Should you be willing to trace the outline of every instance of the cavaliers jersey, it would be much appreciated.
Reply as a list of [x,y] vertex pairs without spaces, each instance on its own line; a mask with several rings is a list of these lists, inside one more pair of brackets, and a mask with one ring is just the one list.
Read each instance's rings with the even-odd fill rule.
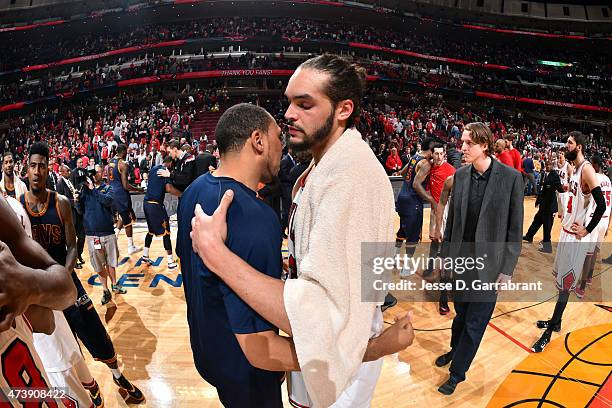
[[557,173],[558,173],[561,180],[561,182],[563,186],[568,185],[569,164],[567,161],[560,167],[556,167],[555,169]]
[[[408,163],[409,168],[404,180],[396,202],[396,211],[401,214],[406,213],[410,214],[413,210],[415,202],[423,204],[423,200],[413,188],[413,182],[416,175],[416,168],[419,162],[425,158],[417,153],[410,160],[409,165]],[[427,180],[423,182],[423,188],[426,188]]]
[[572,225],[575,223],[581,226],[585,226],[585,224],[589,210],[591,199],[590,190],[588,194],[583,194],[581,186],[581,180],[582,172],[585,166],[590,166],[589,162],[585,160],[578,168],[576,168],[569,182],[569,187],[567,204],[562,221],[562,226],[566,232],[571,230]]
[[146,201],[154,201],[160,204],[164,204],[164,200],[166,191],[166,185],[171,181],[167,178],[161,177],[157,175],[157,171],[166,169],[164,165],[156,165],[151,168],[148,179],[147,186],[147,190],[144,199]]
[[[0,333],[0,364],[2,369],[0,379],[0,407],[21,407],[25,405],[16,398],[20,395],[11,395],[11,390],[20,389],[49,389],[49,382],[45,371],[33,343],[33,330],[26,318],[18,315],[14,322],[14,326],[5,331]],[[65,406],[55,400],[45,400],[46,406],[53,408]],[[30,405],[44,406],[38,403]]]
[[26,210],[31,224],[33,239],[41,245],[58,264],[65,265],[67,254],[67,247],[64,224],[60,214],[58,198],[58,193],[53,191],[48,191],[47,200],[40,212],[34,213],[25,200],[25,195],[20,196],[20,202]]
[[119,171],[119,158],[113,158],[109,164],[110,168],[108,174],[109,179],[109,183],[112,188],[113,193],[116,200],[123,202],[130,199],[129,192],[124,189],[122,182],[121,175]]

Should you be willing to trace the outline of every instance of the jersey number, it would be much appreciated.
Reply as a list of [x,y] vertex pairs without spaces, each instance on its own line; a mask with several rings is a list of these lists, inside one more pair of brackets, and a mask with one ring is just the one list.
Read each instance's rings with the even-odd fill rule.
[[[15,339],[1,356],[2,374],[10,388],[26,388],[47,389],[49,388],[42,374],[38,368],[28,347],[21,339]],[[31,401],[22,403],[24,408],[31,408],[47,406],[51,408],[58,408],[58,404],[53,399],[42,401]]]
[[606,206],[609,207],[611,206],[612,200],[612,196],[611,198],[612,192],[610,191],[606,191]]

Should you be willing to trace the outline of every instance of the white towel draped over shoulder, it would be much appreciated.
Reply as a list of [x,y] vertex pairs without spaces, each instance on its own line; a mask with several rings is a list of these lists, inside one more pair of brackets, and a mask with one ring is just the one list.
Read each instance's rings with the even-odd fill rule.
[[355,375],[361,363],[371,332],[371,325],[377,303],[363,302],[361,295],[361,244],[369,242],[393,242],[394,212],[394,196],[390,181],[371,149],[356,129],[348,129],[328,151],[309,174],[295,216],[295,246],[298,278],[287,280],[284,290],[284,301],[291,326],[298,359],[308,392],[316,407],[327,407],[333,404]]

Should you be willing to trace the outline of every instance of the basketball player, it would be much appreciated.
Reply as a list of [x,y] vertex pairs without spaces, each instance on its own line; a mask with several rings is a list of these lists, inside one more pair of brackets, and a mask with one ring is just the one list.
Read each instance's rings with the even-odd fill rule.
[[[34,344],[48,377],[51,386],[65,389],[70,397],[77,402],[79,407],[88,407],[92,405],[97,408],[104,405],[103,398],[99,390],[99,386],[89,371],[82,355],[80,349],[63,313],[59,311],[52,311],[55,325],[55,329],[51,333],[35,331],[34,336]],[[20,202],[11,197],[6,197],[7,201],[19,219],[28,236],[32,238],[32,230],[28,215]],[[85,384],[91,393],[86,392]],[[80,378],[88,379],[82,383]]]
[[128,165],[125,161],[127,154],[127,146],[121,143],[117,148],[116,155],[111,161],[109,165],[110,167],[108,175],[109,179],[109,183],[113,190],[114,198],[114,204],[119,217],[119,229],[124,226],[128,240],[128,254],[131,255],[143,249],[135,246],[133,240],[133,231],[132,224],[136,219],[132,206],[130,194],[131,191],[139,193],[143,193],[144,189],[133,186],[128,182]]
[[[423,204],[425,199],[431,203],[435,201],[426,190],[426,179],[431,169],[430,163],[432,140],[426,139],[423,144],[423,149],[415,154],[404,168],[398,174],[405,178],[395,204],[396,210],[400,218],[400,226],[396,234],[396,252],[399,253],[404,242],[406,243],[406,255],[411,258],[416,250],[416,246],[421,239],[421,235],[423,222]],[[407,263],[400,272],[400,277],[408,277],[414,273]],[[434,206],[431,210],[435,213]]]
[[178,266],[173,257],[172,247],[170,233],[170,221],[164,203],[165,193],[167,192],[176,196],[180,197],[182,193],[176,188],[172,184],[170,179],[159,175],[158,171],[164,169],[170,169],[173,162],[173,158],[169,155],[164,158],[162,165],[153,166],[149,172],[147,190],[144,199],[143,206],[148,228],[148,232],[145,239],[145,244],[142,261],[150,266],[152,262],[149,257],[150,247],[154,236],[163,237],[163,244],[167,254],[168,269],[172,270]]
[[[429,236],[431,243],[429,255],[430,260],[434,259],[437,255],[439,251],[439,244],[441,240],[437,235],[437,232],[440,228],[437,223],[439,218],[437,212],[442,191],[444,184],[448,177],[452,176],[455,172],[455,168],[446,161],[446,149],[444,145],[440,143],[435,143],[432,148],[433,154],[433,162],[428,179],[427,189],[430,193],[429,196],[434,200],[431,208],[429,226]],[[424,277],[430,276],[433,272],[434,262],[430,262],[423,274]]]
[[560,177],[562,186],[566,192],[562,193],[557,193],[558,211],[558,218],[563,219],[565,215],[565,211],[567,208],[567,202],[569,195],[567,191],[566,187],[569,187],[569,181],[572,175],[573,169],[569,162],[566,160],[565,153],[561,151],[558,156],[558,160],[555,169],[559,176]]
[[[112,372],[115,384],[120,388],[119,392],[128,403],[139,403],[144,401],[144,397],[138,388],[131,384],[119,370],[114,347],[106,330],[74,270],[77,255],[76,236],[72,219],[70,203],[65,197],[47,189],[49,149],[45,143],[37,142],[32,145],[30,149],[28,168],[29,191],[19,198],[26,211],[32,227],[33,238],[41,245],[56,262],[63,264],[70,273],[77,290],[77,301],[63,311],[71,329],[83,343],[94,359],[105,363]],[[87,383],[90,379],[81,378],[81,382]],[[89,388],[90,393],[95,394],[97,390]]]
[[19,178],[15,176],[14,167],[14,160],[12,152],[6,152],[3,154],[2,171],[2,178],[0,181],[0,190],[6,195],[13,198],[17,198],[27,190],[27,186]]
[[[586,257],[590,247],[587,236],[595,230],[606,210],[606,202],[603,195],[599,180],[593,167],[585,158],[586,138],[581,132],[575,131],[569,133],[567,141],[565,158],[571,162],[575,169],[570,179],[567,204],[562,221],[562,228],[559,239],[553,270],[559,295],[551,320],[537,321],[537,327],[545,330],[540,339],[536,341],[532,347],[533,352],[542,352],[550,340],[553,331],[560,331],[562,316],[567,304],[570,293],[574,292],[580,296],[580,281]],[[596,203],[591,220],[586,225],[592,200]]]
[[[265,272],[266,278],[280,282],[281,273],[280,254],[281,241],[279,220],[272,209],[254,196],[258,183],[268,182],[279,171],[281,150],[280,129],[273,118],[262,108],[249,104],[238,104],[227,110],[220,118],[215,133],[222,160],[219,168],[214,174],[208,173],[198,178],[182,197],[178,215],[179,223],[177,250],[181,260],[192,345],[196,367],[203,378],[215,386],[221,401],[227,407],[246,407],[261,408],[282,406],[279,371],[296,371],[300,369],[292,339],[278,336],[276,327],[252,309],[204,265],[191,248],[189,237],[191,217],[198,202],[209,211],[214,210],[222,199],[222,210],[228,212],[228,247],[251,266]],[[382,355],[404,347],[395,343],[411,336],[410,328],[394,325],[380,336],[370,341],[364,357],[364,361],[375,361]],[[227,197],[222,194],[231,187],[235,195],[234,204],[228,209]],[[268,293],[258,292],[257,296],[265,297]]]
[[[0,376],[0,406],[22,406],[22,402],[11,396],[9,392],[12,389],[30,387],[46,389],[51,385],[33,343],[33,331],[52,333],[55,327],[53,315],[49,309],[60,310],[72,304],[76,297],[76,291],[64,267],[59,265],[33,240],[26,235],[25,231],[6,200],[0,198],[0,217],[3,223],[0,233],[0,289],[3,293],[0,297],[0,353],[4,362]],[[46,400],[45,403],[52,408],[62,406],[56,401]],[[21,315],[25,313],[27,317]]]
[[[604,162],[600,156],[594,155],[591,159],[592,166],[595,170],[602,192],[606,202],[606,210],[601,220],[593,232],[589,235],[590,247],[585,262],[585,271],[583,275],[580,287],[576,292],[582,296],[586,285],[591,283],[596,261],[601,250],[601,245],[609,229],[610,223],[610,214],[612,210],[612,185],[610,179],[602,172],[605,167]],[[591,201],[591,207],[588,211],[586,223],[588,225],[594,216],[594,212],[596,207],[594,201]]]
[[[362,364],[368,339],[379,333],[382,314],[376,304],[363,302],[360,298],[361,242],[388,242],[393,232],[393,197],[388,178],[371,150],[354,127],[365,86],[365,72],[342,57],[324,54],[304,62],[291,77],[285,93],[290,103],[285,115],[289,123],[290,143],[293,151],[309,149],[313,155],[313,165],[304,172],[294,187],[289,236],[293,250],[290,256],[291,275],[298,277],[284,281],[269,278],[248,265],[228,250],[223,241],[226,229],[225,216],[232,194],[225,192],[219,208],[211,218],[197,206],[192,234],[194,248],[209,269],[215,273],[261,316],[293,337],[302,375],[291,372],[290,399],[296,406],[368,407],[380,372],[380,361]],[[347,222],[349,216],[356,220]]]

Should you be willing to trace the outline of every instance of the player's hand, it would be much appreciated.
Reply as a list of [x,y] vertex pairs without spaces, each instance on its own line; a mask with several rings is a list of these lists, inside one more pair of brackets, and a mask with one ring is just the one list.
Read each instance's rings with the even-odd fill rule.
[[386,329],[375,339],[378,347],[380,345],[383,355],[393,354],[403,350],[412,344],[415,336],[411,321],[412,317],[412,312],[408,312],[402,317],[396,317],[394,324]]
[[206,265],[212,270],[214,270],[216,258],[225,246],[224,243],[227,237],[227,223],[226,221],[227,211],[233,199],[233,190],[228,190],[224,193],[219,206],[211,216],[206,214],[198,203],[195,209],[195,215],[192,220],[192,231],[190,235],[194,252],[198,254]]
[[158,170],[157,174],[159,177],[163,177],[166,178],[170,177],[170,171],[167,169],[161,169],[159,170]]
[[[511,280],[511,276],[500,273],[497,278],[495,283],[498,284],[505,284],[510,282]],[[499,293],[499,290],[497,290],[496,293]]]
[[32,293],[33,293],[30,275],[24,271],[24,267],[16,261],[9,248],[4,242],[0,241],[0,332],[8,330],[16,317],[24,313],[32,302]]
[[587,234],[588,236],[588,232],[584,226],[580,226],[579,224],[575,223],[571,225],[571,231],[580,239],[584,238]]

